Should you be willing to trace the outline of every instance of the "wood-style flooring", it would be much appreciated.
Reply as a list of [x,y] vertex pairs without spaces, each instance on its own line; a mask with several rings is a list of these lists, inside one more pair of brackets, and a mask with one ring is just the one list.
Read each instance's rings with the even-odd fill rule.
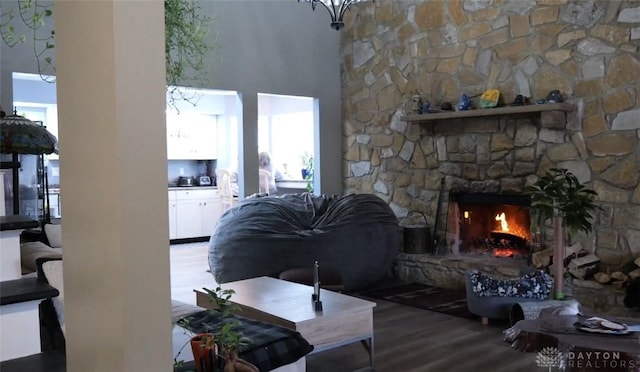
[[[388,372],[432,372],[449,371],[458,372],[473,371],[483,372],[542,371],[536,364],[536,353],[522,353],[511,349],[508,344],[503,342],[502,331],[508,327],[507,323],[483,325],[479,322],[379,300],[374,311],[375,353],[375,371]],[[210,288],[216,285],[212,275],[208,272],[207,243],[191,243],[171,246],[171,270],[172,298],[189,303],[195,303],[195,295],[193,289],[205,287]],[[351,371],[368,366],[368,356],[360,343],[355,343],[307,357],[307,372],[332,372]]]

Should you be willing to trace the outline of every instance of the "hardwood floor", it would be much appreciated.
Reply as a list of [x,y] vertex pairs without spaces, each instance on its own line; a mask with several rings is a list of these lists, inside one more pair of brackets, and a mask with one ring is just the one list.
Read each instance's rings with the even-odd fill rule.
[[[375,353],[375,371],[388,372],[398,372],[483,371],[540,371],[535,362],[537,354],[518,352],[502,341],[502,331],[509,326],[505,324],[482,325],[480,321],[474,321],[383,301],[378,301],[374,313]],[[193,289],[205,287],[210,288],[216,285],[212,275],[208,272],[207,243],[190,243],[171,246],[171,270],[172,298],[185,302],[195,304],[195,295]],[[368,365],[368,356],[361,344],[355,343],[307,357],[307,372],[331,372],[352,371]]]

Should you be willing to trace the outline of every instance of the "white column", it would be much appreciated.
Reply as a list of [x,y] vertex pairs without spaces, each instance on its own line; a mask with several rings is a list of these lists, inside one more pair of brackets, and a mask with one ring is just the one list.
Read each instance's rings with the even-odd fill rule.
[[241,127],[242,135],[239,136],[240,142],[239,150],[241,159],[239,159],[239,177],[243,177],[244,181],[244,189],[241,184],[240,194],[244,196],[248,196],[258,192],[258,129],[258,105],[257,92],[243,92],[241,97],[242,105],[242,115],[240,123]]
[[59,0],[55,2],[57,78],[59,116],[61,188],[65,194],[63,228],[67,370],[72,371],[170,371],[172,362],[168,220],[165,103],[164,11],[162,0],[145,1],[121,0],[87,1]]

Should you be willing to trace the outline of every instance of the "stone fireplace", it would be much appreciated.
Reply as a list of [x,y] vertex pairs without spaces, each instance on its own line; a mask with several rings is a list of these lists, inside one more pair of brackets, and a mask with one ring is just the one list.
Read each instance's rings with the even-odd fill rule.
[[[372,193],[387,201],[403,225],[419,225],[427,215],[427,225],[449,250],[445,256],[399,255],[397,271],[401,277],[450,287],[463,286],[462,273],[473,265],[503,275],[517,275],[513,259],[494,257],[489,260],[467,255],[460,236],[477,235],[476,230],[467,231],[463,210],[453,195],[468,194],[522,195],[525,188],[551,167],[567,168],[596,192],[602,210],[595,215],[593,232],[573,237],[599,258],[604,269],[616,271],[640,255],[640,131],[640,58],[639,7],[632,2],[573,1],[481,1],[364,2],[348,15],[348,26],[341,31],[343,120],[344,124],[343,160],[345,193]],[[482,116],[472,112],[465,117],[439,119],[407,118],[402,102],[417,93],[434,108],[447,101],[455,105],[463,92],[473,96],[491,88],[499,89],[506,107],[519,93],[534,101],[545,98],[551,90],[559,89],[572,109],[524,114]],[[613,308],[621,304],[619,290],[587,280],[571,280],[577,296],[584,291],[583,303],[596,310]],[[551,226],[541,225],[541,246],[551,247]],[[472,221],[478,220],[476,211],[468,208]],[[441,192],[440,179],[446,180]]]

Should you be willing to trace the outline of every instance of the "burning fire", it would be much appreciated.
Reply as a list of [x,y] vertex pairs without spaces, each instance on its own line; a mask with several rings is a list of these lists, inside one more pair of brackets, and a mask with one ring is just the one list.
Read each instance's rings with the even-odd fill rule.
[[495,220],[500,222],[502,232],[503,231],[509,231],[508,222],[507,224],[506,216],[504,212],[500,213],[502,214],[497,214],[495,218]]
[[511,257],[514,255],[515,251],[514,249],[510,249],[506,248],[508,249],[495,249],[494,252],[494,256],[499,257]]
[[[507,221],[507,215],[503,212],[496,215],[495,220],[499,222],[501,231],[515,236],[519,236],[521,232],[517,222],[514,231],[510,231],[509,225]],[[513,257],[516,251],[517,250],[509,248],[504,248],[500,249],[494,249],[494,256],[499,257]]]

